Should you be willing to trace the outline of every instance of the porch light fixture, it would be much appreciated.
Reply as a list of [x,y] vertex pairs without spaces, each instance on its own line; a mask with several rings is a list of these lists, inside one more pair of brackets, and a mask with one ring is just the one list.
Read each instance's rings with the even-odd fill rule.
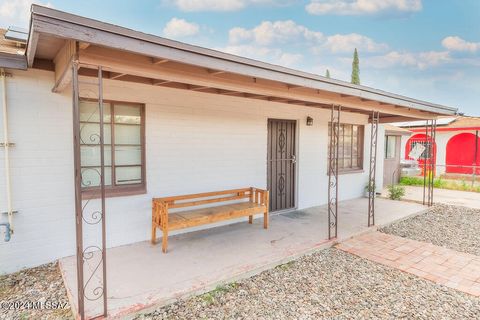
[[313,121],[314,119],[312,117],[308,116],[306,121],[306,125],[309,126],[313,126]]

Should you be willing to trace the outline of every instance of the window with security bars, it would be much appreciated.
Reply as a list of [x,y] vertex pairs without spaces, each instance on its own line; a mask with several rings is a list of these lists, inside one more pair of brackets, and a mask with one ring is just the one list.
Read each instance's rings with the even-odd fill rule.
[[[353,170],[359,170],[363,169],[363,146],[364,126],[351,124],[339,124],[339,136],[338,161],[339,171],[343,171],[345,172]],[[331,131],[331,124],[329,124],[328,131],[328,156],[330,151]]]
[[[126,193],[140,193],[145,190],[145,153],[144,130],[144,105],[119,102],[104,102],[104,178],[107,195],[112,195]],[[100,166],[101,162],[100,155],[100,124],[99,105],[97,101],[88,101],[80,100],[80,136],[82,186],[85,191],[98,189],[100,185]]]
[[417,144],[422,145],[424,148],[424,150],[421,155],[420,154],[419,160],[424,160],[431,159],[431,153],[432,149],[431,145],[431,141],[427,141],[423,140],[424,141],[412,141],[410,145],[410,151],[411,151],[415,148]]

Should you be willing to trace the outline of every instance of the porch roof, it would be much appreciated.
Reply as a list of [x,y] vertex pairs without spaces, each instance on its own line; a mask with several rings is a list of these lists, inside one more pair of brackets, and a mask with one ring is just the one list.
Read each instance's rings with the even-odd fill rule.
[[32,11],[26,57],[29,67],[49,67],[56,72],[56,83],[54,91],[61,91],[71,79],[69,63],[76,58],[81,66],[80,75],[95,76],[92,70],[101,65],[105,73],[105,77],[114,80],[140,82],[146,84],[236,96],[324,108],[330,108],[332,104],[342,105],[344,111],[348,111],[369,114],[374,110],[381,112],[382,122],[389,122],[418,119],[430,119],[442,115],[454,115],[458,109],[411,98],[364,86],[349,83],[221,52],[171,40],[83,17],[32,4]]

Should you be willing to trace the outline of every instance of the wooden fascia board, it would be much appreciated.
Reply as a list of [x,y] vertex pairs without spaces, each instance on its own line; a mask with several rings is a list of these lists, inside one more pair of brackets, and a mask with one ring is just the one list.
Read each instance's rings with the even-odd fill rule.
[[[465,131],[480,131],[480,127],[478,126],[474,127],[437,127],[436,130],[438,132],[446,132]],[[416,133],[420,133],[425,132],[425,127],[422,128],[408,129],[409,130]]]
[[402,136],[411,136],[413,132],[396,131],[390,130],[385,130],[385,135]]
[[26,70],[27,68],[27,61],[26,56],[22,55],[12,54],[0,52],[0,67],[4,68],[15,69]]
[[38,42],[39,38],[39,33],[34,31],[33,31],[31,35],[28,39],[27,47],[26,50],[26,54],[28,67],[32,67],[33,65],[34,60],[36,52]]
[[309,78],[289,73],[277,71],[244,63],[224,59],[155,43],[125,35],[92,28],[66,21],[40,15],[34,13],[33,27],[36,31],[58,37],[77,40],[125,51],[144,55],[159,59],[164,59],[191,64],[209,69],[218,70],[240,74],[252,77],[287,83],[290,85],[310,88],[342,94],[346,94],[369,100],[391,104],[434,113],[450,115],[456,113],[455,109],[433,104],[423,104],[413,99],[381,93],[369,88],[357,88],[338,83],[333,83],[326,80]]
[[138,59],[132,59],[130,54],[121,56],[116,55],[111,53],[109,49],[98,48],[97,52],[103,52],[103,54],[94,53],[87,51],[79,51],[79,62],[88,66],[101,65],[107,71],[123,73],[167,81],[191,84],[195,86],[210,87],[227,91],[237,92],[241,92],[249,94],[273,97],[285,100],[295,100],[304,101],[309,103],[330,104],[339,104],[356,110],[367,111],[377,110],[383,113],[397,115],[403,117],[422,119],[431,118],[427,115],[415,110],[405,110],[387,106],[381,107],[377,104],[371,101],[362,103],[355,103],[351,101],[346,101],[338,96],[325,97],[320,94],[316,94],[312,89],[310,93],[295,91],[285,90],[285,88],[276,88],[262,84],[261,82],[253,83],[242,82],[235,80],[210,76],[206,70],[204,74],[188,72],[165,66],[155,66],[150,63],[146,57],[140,57]]
[[[392,123],[399,122],[414,121],[422,118],[418,118],[410,116],[401,116],[395,115],[397,116],[386,116],[380,117],[380,123]],[[427,117],[426,119],[425,116],[421,119],[423,120],[427,120]],[[434,118],[428,118],[429,120]]]

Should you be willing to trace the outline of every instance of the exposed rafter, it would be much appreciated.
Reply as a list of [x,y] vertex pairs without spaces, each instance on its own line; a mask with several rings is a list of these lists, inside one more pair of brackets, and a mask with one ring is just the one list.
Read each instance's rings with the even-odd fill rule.
[[166,59],[162,59],[152,58],[152,62],[154,65],[158,65],[163,64],[170,61],[171,60]]
[[207,69],[207,72],[211,75],[213,76],[223,74],[227,72],[225,71],[217,70]]
[[117,79],[126,75],[125,73],[117,73],[111,72],[110,75],[109,79],[113,79],[111,80]]
[[169,84],[167,83],[172,83],[172,81],[166,80],[154,80],[152,84],[156,86],[160,85]]

